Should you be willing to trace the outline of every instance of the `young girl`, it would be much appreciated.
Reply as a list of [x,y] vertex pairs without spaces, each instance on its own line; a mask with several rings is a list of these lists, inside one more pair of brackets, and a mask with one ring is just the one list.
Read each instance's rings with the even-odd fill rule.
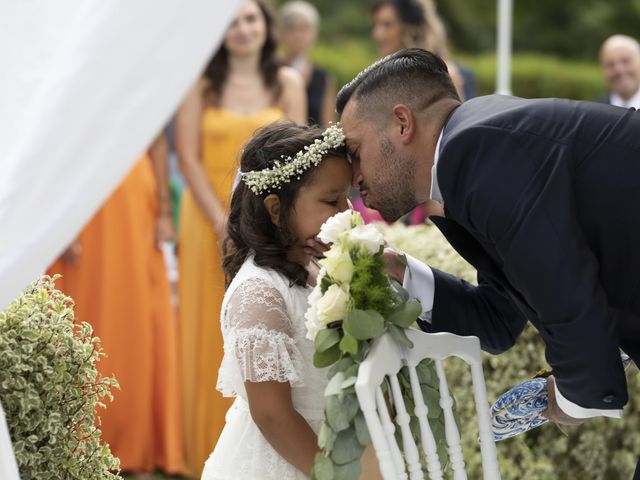
[[352,173],[344,152],[342,132],[336,127],[331,127],[324,132],[316,127],[300,126],[290,122],[280,122],[260,129],[245,147],[241,157],[241,180],[232,197],[223,262],[228,287],[222,304],[221,323],[224,340],[224,357],[219,372],[217,387],[225,396],[237,396],[227,414],[225,427],[213,452],[206,463],[202,478],[206,480],[276,480],[306,479],[311,472],[317,448],[317,434],[322,423],[327,372],[312,366],[313,343],[305,338],[304,316],[310,291],[306,266],[309,260],[304,251],[305,242],[318,234],[321,226],[329,217],[347,208]]

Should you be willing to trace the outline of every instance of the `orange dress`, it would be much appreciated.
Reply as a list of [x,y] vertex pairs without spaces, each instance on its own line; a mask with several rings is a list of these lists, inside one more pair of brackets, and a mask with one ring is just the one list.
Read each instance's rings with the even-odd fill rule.
[[[232,401],[224,397],[215,389],[218,370],[223,356],[223,345],[220,324],[220,311],[225,289],[224,275],[221,266],[221,246],[212,226],[197,204],[191,192],[187,190],[181,204],[179,243],[179,299],[182,361],[183,397],[185,440],[188,472],[199,479],[205,462],[213,449],[225,423],[225,414]],[[228,207],[230,202],[231,188],[237,172],[239,152],[244,144],[258,128],[283,118],[283,112],[277,108],[270,108],[245,116],[221,108],[206,108],[202,116],[201,127],[202,143],[201,148],[202,160],[209,182],[218,198]]]
[[157,187],[150,159],[145,155],[134,167],[123,182],[80,233],[79,240],[82,250],[75,265],[59,260],[49,268],[48,274],[63,274],[57,282],[58,287],[76,301],[76,320],[91,323],[107,355],[97,365],[103,374],[117,377],[121,389],[113,391],[114,401],[101,411],[103,438],[120,460],[122,471],[153,472],[157,467],[168,473],[184,473],[184,457],[179,379],[178,329],[170,298],[170,288],[162,252],[155,247],[155,224],[157,213]]

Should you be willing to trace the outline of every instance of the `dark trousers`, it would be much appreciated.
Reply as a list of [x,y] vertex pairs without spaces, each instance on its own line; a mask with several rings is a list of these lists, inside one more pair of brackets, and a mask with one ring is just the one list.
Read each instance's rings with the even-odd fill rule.
[[640,457],[633,477],[633,480],[640,480]]

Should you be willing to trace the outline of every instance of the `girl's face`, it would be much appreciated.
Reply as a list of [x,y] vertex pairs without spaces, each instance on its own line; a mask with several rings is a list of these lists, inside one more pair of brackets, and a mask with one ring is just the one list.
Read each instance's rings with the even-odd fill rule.
[[267,27],[266,20],[258,4],[255,1],[249,0],[243,3],[239,10],[237,15],[228,30],[225,37],[225,46],[231,55],[245,56],[259,53],[265,44],[267,36]]
[[303,249],[307,240],[312,239],[317,236],[323,223],[332,216],[349,208],[348,197],[351,186],[351,168],[346,159],[339,157],[327,157],[320,163],[311,182],[299,189],[291,211],[289,221],[289,227],[296,241],[293,248],[296,252],[291,252],[297,258],[304,257]]
[[382,56],[388,55],[404,48],[403,41],[403,24],[394,7],[390,5],[381,5],[375,12],[372,17],[373,25],[372,35],[378,46],[379,52]]

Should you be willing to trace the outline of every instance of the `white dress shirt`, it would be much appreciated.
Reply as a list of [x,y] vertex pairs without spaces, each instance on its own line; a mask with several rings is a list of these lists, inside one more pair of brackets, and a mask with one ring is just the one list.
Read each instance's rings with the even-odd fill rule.
[[615,93],[611,93],[610,97],[610,101],[611,105],[627,108],[631,108],[632,107],[640,110],[640,88],[629,100],[625,100],[619,95]]
[[[406,255],[407,261],[403,282],[403,286],[409,293],[411,297],[418,299],[421,303],[423,312],[420,316],[423,321],[431,322],[435,288],[434,276],[431,268],[413,257]],[[574,418],[588,418],[602,416],[617,418],[622,418],[622,409],[608,409],[604,410],[587,408],[582,407],[566,399],[561,393],[556,383],[555,391],[557,404],[564,413]],[[440,151],[440,146],[443,134],[443,129],[439,135],[434,154],[434,163],[432,169],[430,199],[445,205],[441,194],[437,180],[436,170]],[[636,96],[640,103],[640,90]]]

